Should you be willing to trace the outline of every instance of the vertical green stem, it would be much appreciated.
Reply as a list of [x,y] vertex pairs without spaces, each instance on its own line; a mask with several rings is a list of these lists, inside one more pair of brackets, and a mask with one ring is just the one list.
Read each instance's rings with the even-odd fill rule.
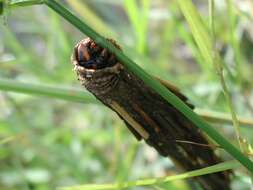
[[229,34],[230,41],[234,56],[233,57],[235,62],[236,74],[237,83],[240,84],[241,84],[242,80],[242,73],[241,69],[242,59],[240,50],[240,46],[237,34],[236,27],[236,17],[234,5],[234,1],[232,0],[226,0],[228,16]]
[[0,0],[0,15],[2,15],[3,14],[4,4],[3,0]]
[[239,128],[239,124],[235,111],[229,91],[226,84],[223,72],[223,67],[220,59],[218,58],[216,49],[215,44],[216,38],[215,34],[214,17],[215,17],[214,8],[215,5],[214,0],[209,0],[209,10],[210,26],[212,42],[212,49],[213,63],[216,69],[216,71],[219,77],[221,85],[223,89],[224,94],[230,110],[232,118],[234,128],[240,149],[243,151],[243,147],[242,146],[240,132]]

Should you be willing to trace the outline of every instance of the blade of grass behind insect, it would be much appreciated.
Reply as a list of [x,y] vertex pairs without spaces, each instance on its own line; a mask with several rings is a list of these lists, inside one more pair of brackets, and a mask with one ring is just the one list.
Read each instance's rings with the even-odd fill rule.
[[190,32],[187,32],[185,26],[181,24],[178,27],[179,31],[179,35],[181,38],[191,50],[193,55],[197,62],[200,66],[202,69],[203,71],[202,64],[206,62],[205,61],[204,57],[199,52],[199,50],[195,43],[193,38],[191,37],[193,36],[188,33]]
[[218,53],[215,46],[216,39],[215,28],[215,21],[214,23],[215,15],[215,5],[214,0],[209,0],[209,12],[210,16],[209,17],[210,27],[212,42],[212,49],[213,65],[215,66],[216,72],[220,80],[221,85],[223,89],[224,94],[229,108],[230,110],[234,128],[238,143],[241,150],[244,151],[243,148],[243,143],[242,141],[243,139],[240,133],[239,123],[237,118],[235,110],[230,94],[228,87],[227,87],[223,71],[223,65],[222,65],[220,57],[219,58]]
[[226,0],[227,8],[227,14],[229,22],[228,21],[229,27],[229,33],[228,31],[230,43],[232,47],[234,55],[235,64],[236,72],[236,80],[239,85],[241,84],[242,80],[242,72],[241,70],[243,61],[240,48],[240,45],[238,33],[236,26],[236,17],[234,1],[232,0]]
[[47,50],[45,58],[47,63],[50,63],[50,65],[53,65],[52,74],[50,75],[54,75],[56,81],[70,81],[73,77],[70,73],[69,55],[71,54],[72,48],[70,45],[71,43],[68,39],[67,33],[64,30],[62,21],[54,11],[50,10],[48,15],[49,19],[48,26],[48,30],[50,30],[50,35],[47,35]]
[[[36,59],[32,52],[26,50],[26,48],[24,48],[18,40],[15,35],[8,27],[0,26],[0,30],[1,28],[4,32],[4,36],[3,40],[6,45],[11,51],[11,52],[15,54],[15,61],[11,63],[16,64],[12,66],[15,67],[16,67],[24,72],[31,72],[38,76],[39,76],[44,79],[51,80],[48,76],[43,74],[44,72],[44,68],[42,62],[41,64],[41,60]],[[18,68],[17,64],[21,65],[20,66],[20,68]]]
[[4,3],[6,3],[2,0],[0,0],[0,17],[2,15],[4,11],[4,5],[5,7]]
[[[211,79],[212,79],[216,78],[214,76],[215,70],[213,66],[212,47],[212,39],[208,31],[207,27],[204,23],[196,8],[192,2],[192,0],[181,0],[177,1],[180,8],[191,30],[194,39],[201,54],[203,58],[203,62],[201,62],[201,66],[203,71],[205,71]],[[227,72],[229,77],[234,81],[234,77],[228,67],[224,64],[224,68]],[[217,53],[217,59],[220,59],[219,55]]]
[[[214,123],[232,124],[233,124],[232,117],[231,119],[231,114],[227,113],[223,113],[215,111],[208,110],[196,108],[196,109],[193,110],[199,115],[204,118],[208,121]],[[253,120],[251,118],[247,117],[238,117],[239,124],[242,126],[249,126],[253,127]]]
[[131,187],[155,185],[165,183],[170,181],[179,180],[185,179],[193,177],[200,176],[207,174],[218,172],[237,168],[241,166],[238,162],[234,161],[229,161],[221,163],[212,166],[197,170],[192,171],[177,175],[158,178],[153,178],[140,180],[125,182],[120,183],[104,184],[91,184],[83,185],[68,187],[61,187],[57,189],[59,190],[107,190],[122,189]]
[[212,49],[212,45],[211,39],[207,31],[207,29],[203,22],[203,21],[191,0],[179,0],[177,1],[182,12],[192,32],[193,37],[198,47],[200,52],[206,61],[201,64],[202,68],[205,72],[206,73],[210,75],[210,78],[213,74],[213,70],[212,53],[211,55]]
[[38,4],[42,4],[44,3],[43,0],[9,0],[8,4],[13,8],[20,7],[29,6]]
[[14,140],[16,137],[17,136],[9,136],[11,137],[7,137],[5,138],[0,140],[0,146],[5,144],[9,142]]
[[167,22],[175,22],[176,24],[175,26],[177,34],[175,34],[171,37],[175,39],[175,35],[182,39],[185,43],[190,49],[194,57],[202,70],[205,71],[202,67],[205,62],[205,60],[201,53],[199,53],[199,50],[197,45],[195,41],[194,40],[193,35],[189,31],[185,25],[181,18],[178,18],[178,13],[179,9],[178,4],[176,1],[171,2],[173,3],[169,3],[168,9],[171,14],[172,14],[172,18]]
[[114,38],[117,36],[115,32],[100,18],[92,11],[90,7],[89,8],[85,2],[85,1],[80,2],[79,0],[67,0],[67,2],[73,10],[79,14],[88,24],[93,26],[96,31],[100,31],[104,36],[112,37]]
[[75,102],[84,103],[98,103],[95,98],[94,98],[86,93],[82,90],[72,89],[59,88],[54,86],[29,84],[18,82],[11,80],[0,79],[0,89],[5,91],[16,92],[34,95],[39,96],[44,96],[48,97],[61,99]]
[[54,33],[54,37],[56,38],[54,42],[58,44],[59,46],[57,50],[58,51],[63,51],[61,53],[69,57],[70,49],[72,52],[72,48],[68,40],[68,38],[63,26],[62,21],[61,23],[60,19],[57,14],[53,11],[49,13],[51,14],[50,15],[49,19],[52,20],[50,26],[51,29],[50,34]]
[[[117,176],[117,181],[121,181],[121,182],[125,181],[130,177],[129,175],[131,172],[134,161],[138,148],[138,144],[136,143],[132,143],[128,149],[127,153],[124,154],[126,154],[122,160],[121,158],[121,163],[119,163],[119,171],[120,171]],[[122,157],[122,154],[121,155]]]
[[125,0],[124,3],[126,12],[135,31],[137,42],[136,48],[138,52],[138,53],[143,54],[145,53],[147,46],[147,42],[146,37],[147,39],[147,33],[148,17],[150,1],[148,0],[142,0],[141,3],[142,6],[140,8],[137,6],[137,2],[134,0]]
[[139,48],[140,52],[144,54],[145,52],[146,54],[148,46],[147,41],[148,26],[149,16],[149,12],[150,4],[150,0],[142,0],[141,3],[142,7],[141,11],[141,15],[140,26],[141,24],[139,35]]

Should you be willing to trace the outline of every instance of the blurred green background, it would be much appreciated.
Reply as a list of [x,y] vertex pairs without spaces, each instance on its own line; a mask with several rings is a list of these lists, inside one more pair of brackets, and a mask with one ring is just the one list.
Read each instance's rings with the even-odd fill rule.
[[[15,93],[0,91],[0,189],[42,190],[53,189],[57,187],[89,183],[101,183],[132,180],[148,177],[156,177],[171,174],[176,174],[177,170],[168,159],[160,157],[157,153],[142,142],[138,143],[126,128],[121,120],[110,110],[91,101],[86,104]],[[188,26],[178,6],[177,1],[169,0],[66,0],[61,2],[102,35],[116,39],[123,48],[124,52],[149,73],[174,83],[185,93],[196,107],[211,111],[217,111],[228,113],[229,109],[224,97],[220,83],[213,66],[207,65],[205,59],[201,55]],[[8,10],[1,18],[0,31],[0,80],[7,79],[15,80],[18,86],[20,82],[49,85],[53,87],[68,87],[78,89],[82,89],[70,63],[70,58],[74,45],[86,37],[55,13],[43,5]],[[235,0],[231,7],[230,0],[218,0],[216,4],[215,28],[217,41],[216,46],[225,65],[225,78],[230,91],[236,112],[240,116],[252,117],[253,111],[253,2],[249,0]],[[232,184],[234,189],[250,189],[250,179],[245,171],[238,169],[235,173]],[[176,181],[159,186],[131,188],[132,189],[189,189],[184,181]],[[196,0],[194,2],[205,24],[208,28],[208,1]],[[234,143],[236,143],[233,127],[229,124],[216,124],[216,128]],[[242,135],[253,144],[252,127],[241,127]],[[225,159],[231,158],[221,150],[219,154]]]

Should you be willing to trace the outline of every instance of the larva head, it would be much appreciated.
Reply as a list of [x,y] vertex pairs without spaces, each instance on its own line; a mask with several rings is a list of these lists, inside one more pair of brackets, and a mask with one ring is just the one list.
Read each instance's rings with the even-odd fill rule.
[[[77,44],[74,50],[74,52],[73,59],[77,61],[75,62],[80,66],[86,69],[92,69],[96,70],[103,69],[107,67],[111,67],[115,65],[117,62],[117,58],[106,49],[102,48],[95,43],[92,39],[88,38],[86,38]],[[118,48],[120,47],[112,40],[108,40]]]
[[[111,53],[106,49],[99,46],[90,38],[86,38],[78,43],[74,48],[74,52],[72,56],[72,63],[75,67],[74,69],[77,73],[78,77],[81,82],[87,89],[96,94],[102,93],[106,92],[112,88],[110,87],[106,88],[104,87],[111,86],[115,86],[117,79],[116,81],[117,76],[124,67],[119,63],[114,54]],[[109,39],[107,40],[112,43],[116,48],[121,49],[113,40]]]

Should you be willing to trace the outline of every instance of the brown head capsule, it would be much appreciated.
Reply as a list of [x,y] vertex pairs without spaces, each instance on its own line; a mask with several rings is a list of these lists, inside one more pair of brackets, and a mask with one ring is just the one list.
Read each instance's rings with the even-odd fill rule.
[[[79,79],[86,88],[90,91],[96,94],[102,94],[107,92],[115,86],[117,82],[117,77],[120,71],[123,67],[117,60],[115,56],[106,49],[99,47],[94,41],[89,38],[86,38],[80,42],[76,45],[74,49],[74,53],[72,56],[72,62],[75,66],[75,69],[78,75]],[[120,48],[113,40],[108,39],[115,47]]]

